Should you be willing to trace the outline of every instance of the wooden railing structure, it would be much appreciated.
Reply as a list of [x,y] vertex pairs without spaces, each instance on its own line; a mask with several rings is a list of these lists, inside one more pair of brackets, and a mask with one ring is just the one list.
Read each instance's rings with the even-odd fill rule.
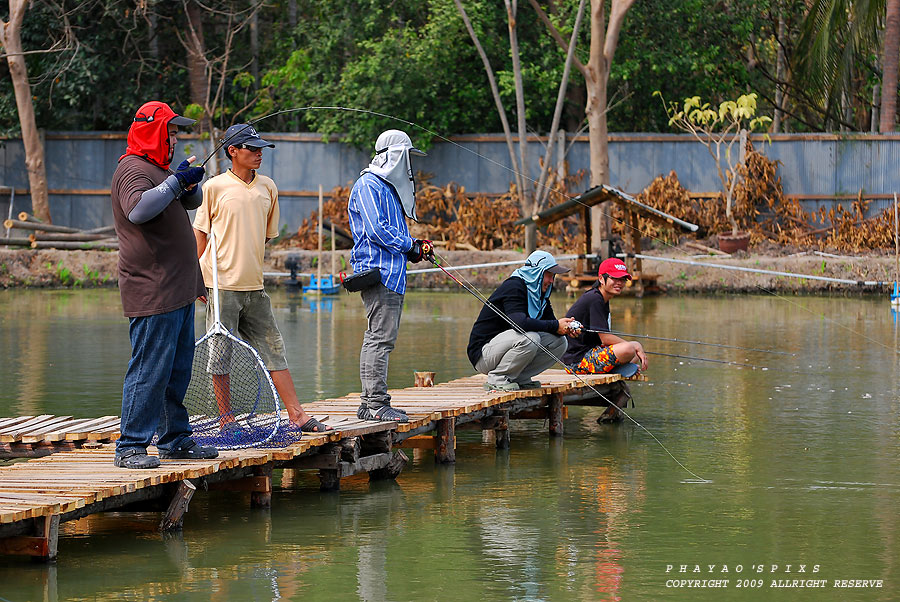
[[[483,389],[484,376],[473,376],[431,386],[391,390],[392,404],[409,414],[409,423],[358,421],[358,393],[304,405],[309,414],[323,419],[335,429],[323,434],[305,434],[300,441],[282,449],[256,448],[221,452],[214,460],[164,461],[159,468],[147,470],[120,469],[113,466],[114,441],[118,436],[118,418],[78,419],[50,416],[0,418],[0,457],[25,459],[0,467],[0,554],[21,554],[49,560],[57,556],[59,524],[104,511],[163,511],[160,530],[178,529],[196,488],[250,492],[253,507],[268,507],[271,503],[273,470],[317,470],[322,490],[338,490],[342,478],[366,472],[371,480],[396,478],[408,461],[403,448],[433,449],[436,462],[455,462],[456,428],[471,428],[493,431],[498,449],[510,446],[509,421],[515,419],[548,420],[550,436],[563,436],[567,405],[610,405],[603,416],[613,419],[631,396],[620,375],[591,375],[579,379],[560,370],[550,370],[539,376],[542,388],[510,392],[488,392]],[[641,374],[628,380],[647,380]]]

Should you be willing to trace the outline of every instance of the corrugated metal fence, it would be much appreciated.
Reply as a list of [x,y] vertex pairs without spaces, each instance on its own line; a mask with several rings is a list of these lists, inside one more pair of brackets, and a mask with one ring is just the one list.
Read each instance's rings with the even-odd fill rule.
[[[900,191],[900,135],[807,135],[772,135],[769,140],[753,135],[754,146],[780,163],[779,172],[786,193],[798,197],[808,211],[825,203],[850,202],[860,190],[871,200],[870,214],[886,208],[894,191]],[[89,228],[112,224],[108,193],[111,176],[125,145],[125,134],[102,132],[53,132],[45,135],[46,161],[54,223]],[[314,134],[264,134],[278,146],[265,151],[261,172],[274,178],[281,195],[282,228],[293,232],[317,205],[317,187],[321,184],[326,192],[337,186],[351,184],[370,159],[370,154]],[[655,176],[675,170],[682,184],[691,192],[713,192],[719,188],[713,161],[706,149],[690,136],[650,134],[611,134],[610,139],[611,184],[629,193],[639,193]],[[469,192],[504,193],[513,177],[503,136],[490,134],[460,136],[433,145],[427,158],[414,157],[413,169],[430,174],[432,183],[440,185],[455,181]],[[0,140],[0,185],[15,189],[14,214],[31,208],[21,140]],[[570,173],[589,167],[589,147],[586,135],[573,140],[567,157]],[[204,155],[196,138],[182,135],[175,163],[182,159],[185,152]],[[534,137],[530,149],[534,174],[547,139]],[[0,214],[5,218],[10,209],[9,192],[0,187]],[[577,193],[589,187],[586,182]]]

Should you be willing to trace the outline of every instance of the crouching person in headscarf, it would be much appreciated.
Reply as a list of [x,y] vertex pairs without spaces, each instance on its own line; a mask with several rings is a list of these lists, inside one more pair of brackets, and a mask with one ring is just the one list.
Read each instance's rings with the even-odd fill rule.
[[[569,269],[558,265],[552,255],[544,251],[535,251],[527,259],[524,266],[514,271],[488,299],[491,304],[520,328],[525,334],[514,328],[500,315],[487,305],[483,307],[471,331],[467,353],[474,368],[488,377],[483,387],[490,391],[509,391],[541,387],[540,383],[532,378],[552,366],[567,349],[566,335],[572,336],[572,318],[556,319],[549,299],[556,274],[567,273]],[[549,350],[552,355],[546,353],[538,344]]]
[[416,263],[434,254],[431,241],[414,239],[409,234],[405,218],[416,220],[414,179],[409,154],[426,155],[415,148],[407,134],[398,130],[387,130],[378,137],[375,146],[375,155],[368,167],[362,171],[351,191],[348,208],[354,244],[350,258],[355,282],[364,282],[363,288],[352,287],[345,283],[348,290],[360,290],[367,316],[367,326],[360,354],[361,404],[356,415],[362,420],[409,422],[405,412],[391,406],[387,389],[388,359],[397,339],[406,284],[406,261]]

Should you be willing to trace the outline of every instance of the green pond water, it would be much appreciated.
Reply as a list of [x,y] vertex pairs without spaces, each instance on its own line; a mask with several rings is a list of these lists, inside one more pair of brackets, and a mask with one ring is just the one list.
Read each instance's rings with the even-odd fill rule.
[[[476,431],[459,431],[456,465],[436,466],[429,453],[416,453],[396,482],[369,483],[364,477],[343,480],[340,493],[320,493],[314,473],[276,474],[271,511],[249,509],[249,494],[197,492],[180,535],[163,537],[156,532],[159,514],[103,514],[62,525],[58,561],[48,566],[0,556],[0,600],[695,600],[900,600],[900,325],[886,298],[841,298],[744,296],[619,299],[613,303],[613,325],[621,331],[793,352],[796,357],[645,340],[647,350],[754,364],[759,370],[651,355],[650,382],[631,385],[637,406],[629,412],[687,468],[710,482],[698,484],[646,431],[632,423],[600,427],[597,408],[571,407],[563,439],[550,439],[542,421],[513,422],[511,450],[499,452]],[[0,416],[47,413],[88,417],[119,413],[122,379],[131,349],[116,290],[0,292]],[[278,289],[272,294],[301,400],[339,396],[358,389],[358,353],[365,321],[358,295],[316,303]],[[435,370],[440,381],[472,374],[464,350],[479,301],[459,293],[411,293],[407,297],[398,345],[391,357],[390,387],[411,386],[414,370]],[[554,298],[558,315],[574,300]],[[777,587],[822,581],[824,588]]]

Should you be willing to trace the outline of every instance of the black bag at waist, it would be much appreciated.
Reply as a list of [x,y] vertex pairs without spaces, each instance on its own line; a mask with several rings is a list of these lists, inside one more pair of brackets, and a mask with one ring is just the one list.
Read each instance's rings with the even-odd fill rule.
[[357,292],[375,286],[381,282],[381,278],[380,269],[376,267],[357,273],[355,273],[343,279],[342,282],[343,287],[349,292]]

